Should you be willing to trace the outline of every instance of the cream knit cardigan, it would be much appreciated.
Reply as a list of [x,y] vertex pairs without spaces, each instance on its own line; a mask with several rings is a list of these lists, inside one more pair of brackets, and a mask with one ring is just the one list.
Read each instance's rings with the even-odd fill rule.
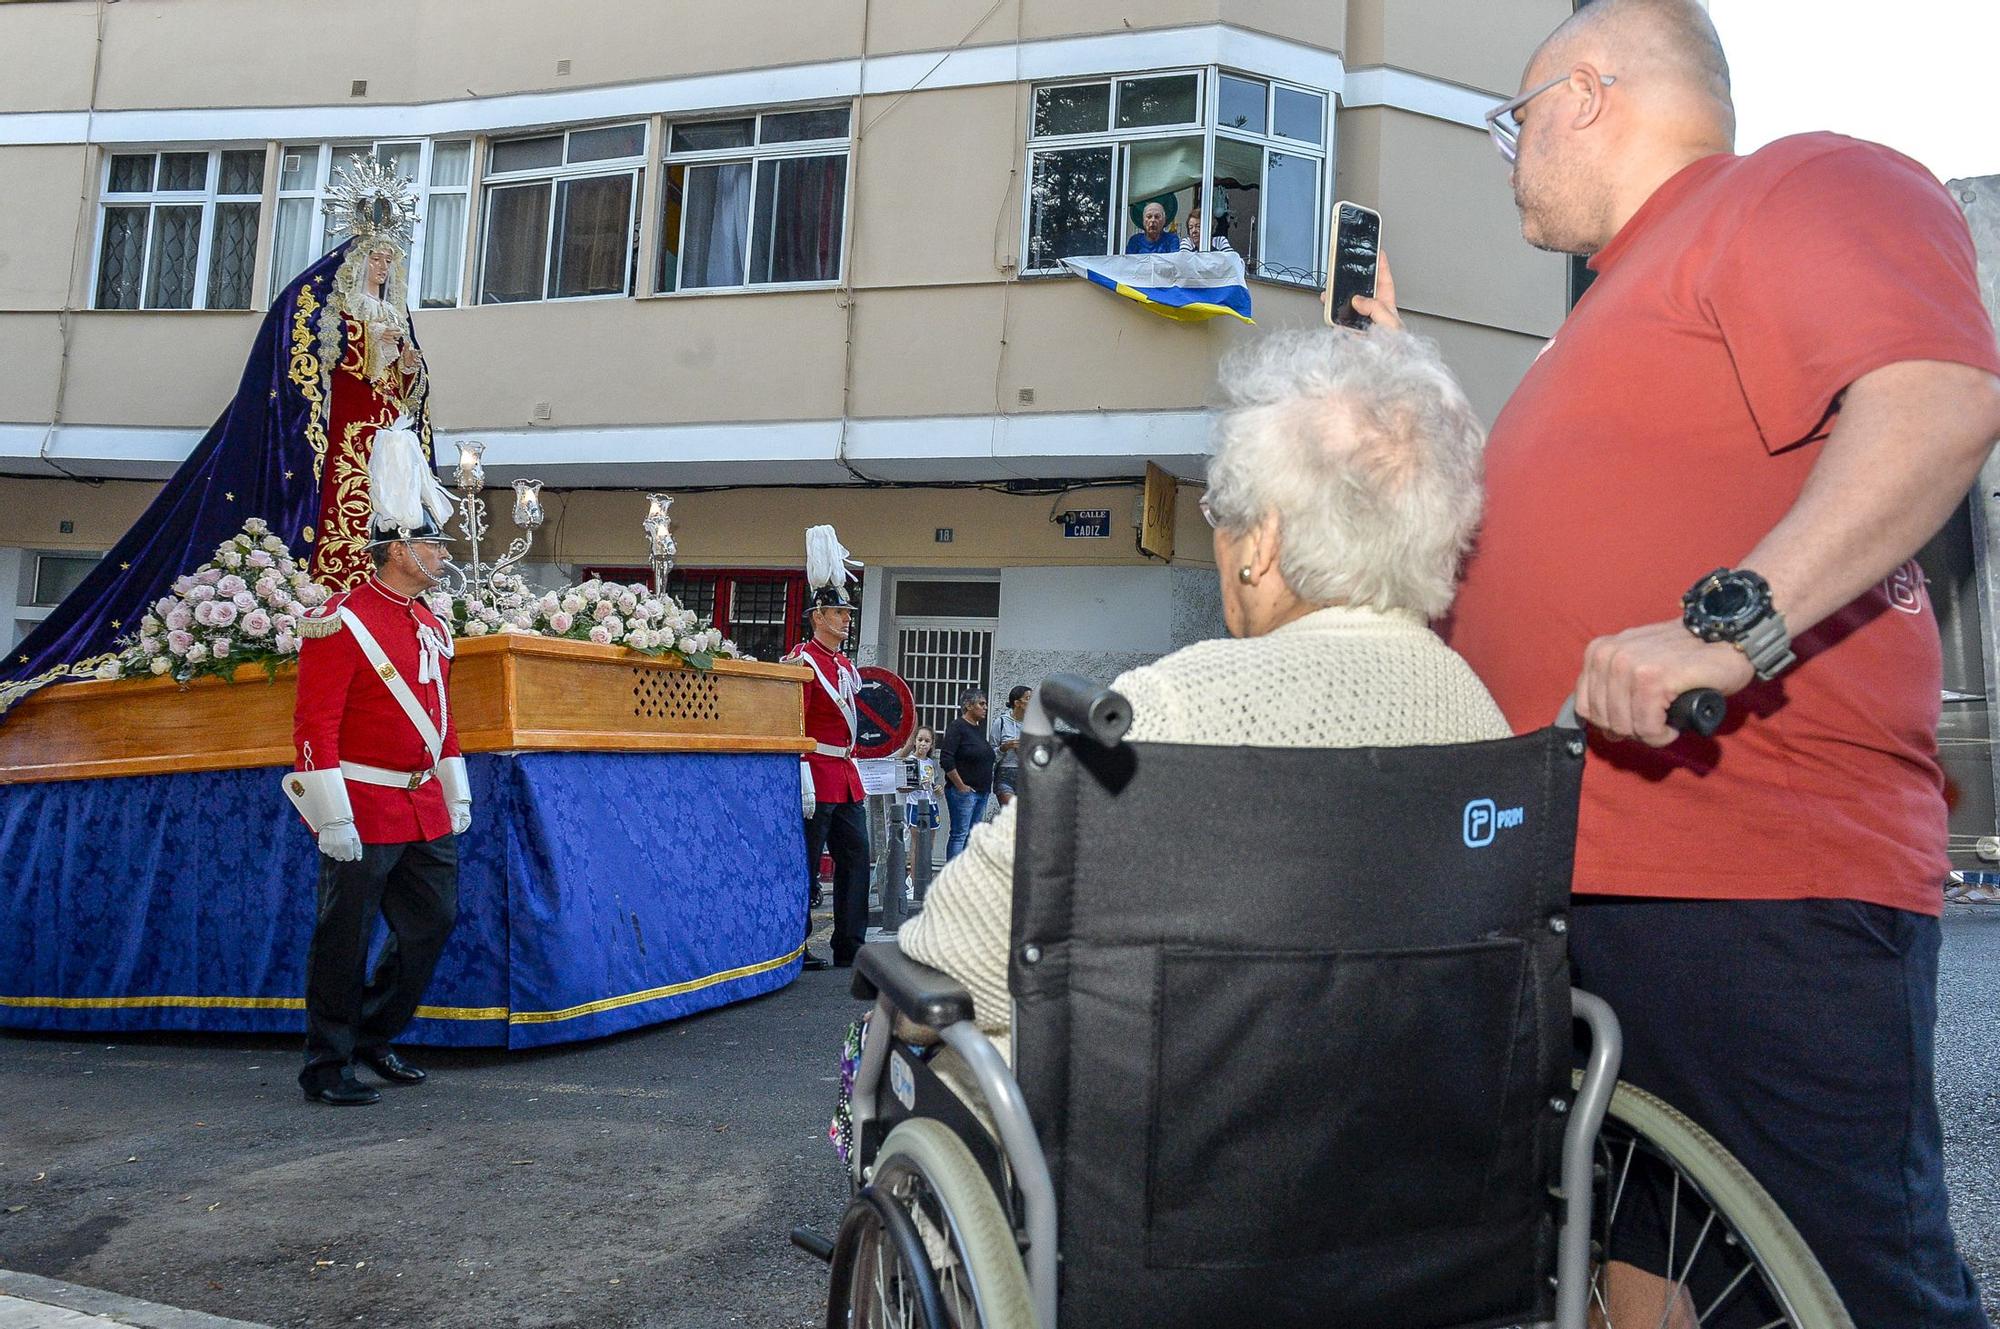
[[[1413,614],[1336,606],[1315,611],[1260,637],[1202,641],[1120,676],[1113,685],[1132,705],[1131,740],[1251,747],[1374,747],[1437,745],[1507,737],[1512,732],[1490,695],[1468,665]],[[976,827],[965,850],[941,870],[918,917],[902,924],[897,940],[903,952],[960,980],[973,995],[976,1021],[1007,1056],[1010,1001],[1007,984],[1016,805],[1008,805],[992,823]]]

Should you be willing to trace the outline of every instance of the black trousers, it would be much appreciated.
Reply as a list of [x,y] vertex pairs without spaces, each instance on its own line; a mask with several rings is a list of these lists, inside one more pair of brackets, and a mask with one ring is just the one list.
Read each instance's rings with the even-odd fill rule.
[[[834,922],[831,945],[835,963],[847,963],[863,943],[868,919],[869,836],[864,802],[821,803],[804,823],[807,857],[805,887],[809,901],[823,850],[830,850],[834,866]],[[808,909],[806,935],[811,936],[811,917]]]
[[[387,1047],[412,1019],[455,921],[458,859],[456,837],[449,834],[431,841],[364,845],[361,860],[341,863],[321,854],[316,921],[308,956],[306,1064],[299,1081],[309,1089],[337,1083],[356,1052]],[[366,968],[377,919],[386,921],[390,934],[372,974]]]
[[[1611,1002],[1626,1033],[1621,1078],[1657,1094],[1707,1129],[1763,1185],[1818,1258],[1861,1329],[1988,1329],[1978,1290],[1949,1222],[1934,1074],[1934,1035],[1940,926],[1937,918],[1850,900],[1697,900],[1578,897],[1568,930],[1576,984]],[[1671,1200],[1635,1170],[1613,1249],[1629,1262],[1661,1272]],[[1768,1324],[1776,1314],[1754,1290],[1735,1297],[1713,1324]],[[1697,1264],[1689,1276],[1699,1305],[1717,1293]],[[1684,1228],[1676,1257],[1684,1271],[1695,1243]]]

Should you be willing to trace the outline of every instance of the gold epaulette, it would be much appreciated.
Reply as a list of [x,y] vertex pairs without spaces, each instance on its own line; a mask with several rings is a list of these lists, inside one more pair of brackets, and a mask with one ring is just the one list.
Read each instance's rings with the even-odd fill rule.
[[297,625],[298,634],[305,639],[322,639],[338,633],[343,628],[343,621],[340,615],[338,602],[331,602],[303,614],[299,617]]

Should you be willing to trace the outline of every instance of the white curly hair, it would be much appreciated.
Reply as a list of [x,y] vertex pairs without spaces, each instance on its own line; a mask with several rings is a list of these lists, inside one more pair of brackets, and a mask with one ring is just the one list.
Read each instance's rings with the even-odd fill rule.
[[1269,335],[1227,356],[1218,372],[1225,400],[1217,418],[1214,454],[1208,465],[1208,506],[1218,525],[1237,535],[1275,515],[1279,530],[1279,573],[1295,595],[1317,605],[1340,603],[1440,617],[1451,604],[1461,563],[1475,536],[1482,505],[1484,429],[1432,342],[1403,332],[1302,329]]

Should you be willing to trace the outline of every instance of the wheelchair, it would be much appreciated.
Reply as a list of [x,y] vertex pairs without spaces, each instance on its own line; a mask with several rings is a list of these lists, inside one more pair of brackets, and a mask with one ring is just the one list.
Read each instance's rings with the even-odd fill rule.
[[831,1263],[827,1324],[835,1329],[1088,1329],[1236,1326],[1383,1329],[1617,1326],[1608,1268],[1626,1263],[1668,1280],[1669,1304],[1655,1325],[1851,1327],[1835,1291],[1790,1223],[1739,1163],[1671,1106],[1617,1080],[1621,1034],[1608,1005],[1568,985],[1567,911],[1585,742],[1571,710],[1553,727],[1511,739],[1426,749],[1246,749],[1120,741],[1130,717],[1121,697],[1074,675],[1044,681],[1024,724],[1009,969],[1014,1066],[976,1028],[968,992],[885,943],[858,953],[854,995],[872,1003],[851,1103],[851,1200],[833,1242],[793,1235]]

